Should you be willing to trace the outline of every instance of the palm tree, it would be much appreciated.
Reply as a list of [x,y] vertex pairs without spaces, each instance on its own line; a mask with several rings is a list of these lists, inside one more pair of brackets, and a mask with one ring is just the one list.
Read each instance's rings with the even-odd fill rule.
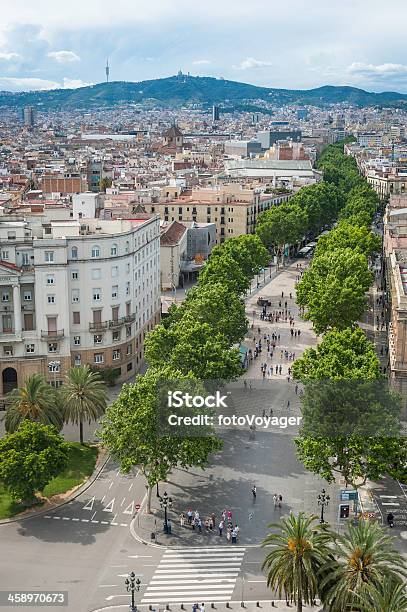
[[401,576],[406,576],[406,562],[393,546],[393,539],[376,523],[361,520],[357,526],[349,525],[347,532],[342,536],[337,536],[335,551],[335,558],[325,566],[326,575],[321,581],[321,589],[327,588],[324,594],[324,602],[329,612],[342,612],[348,610],[363,610],[361,602],[369,602],[369,596],[373,589],[380,590],[381,583],[387,579],[400,584]]
[[283,518],[280,524],[270,524],[268,528],[278,528],[281,533],[270,533],[263,542],[262,546],[272,545],[273,549],[268,553],[261,568],[267,568],[267,584],[269,588],[277,589],[280,597],[283,592],[287,600],[294,601],[297,607],[297,612],[301,612],[303,603],[311,604],[319,593],[318,572],[333,552],[329,545],[335,536],[324,525],[316,524],[318,517],[314,515],[306,516],[304,512],[300,512],[297,516],[292,514],[287,518]]
[[64,414],[66,422],[72,422],[79,425],[80,433],[80,443],[83,444],[83,422],[95,420],[104,414],[107,403],[107,396],[106,387],[99,374],[90,370],[88,365],[71,368],[66,375],[64,384],[61,391],[64,402]]
[[376,588],[372,587],[368,587],[367,597],[367,601],[361,602],[361,610],[364,612],[370,612],[373,610],[380,610],[380,612],[407,612],[407,595],[405,586],[401,582],[397,582],[387,579]]
[[57,402],[56,394],[53,388],[47,383],[42,375],[36,373],[25,379],[25,386],[14,390],[7,396],[11,401],[10,405],[7,409],[5,417],[5,428],[8,433],[12,433],[16,431],[21,423],[26,419],[48,425],[53,425],[60,431],[63,425],[63,416]]

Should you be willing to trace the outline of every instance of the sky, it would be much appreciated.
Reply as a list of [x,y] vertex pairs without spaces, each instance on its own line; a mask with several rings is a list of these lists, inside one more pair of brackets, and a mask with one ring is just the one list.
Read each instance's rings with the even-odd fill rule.
[[25,0],[0,0],[1,13],[0,34],[0,90],[15,91],[77,87],[105,81],[105,63],[109,59],[111,80],[139,81],[174,75],[180,69],[193,75],[219,77],[263,86],[296,89],[305,89],[326,85],[351,85],[371,91],[396,91],[407,93],[407,47],[405,43],[405,25],[407,21],[407,0],[278,0],[38,0],[31,2]]

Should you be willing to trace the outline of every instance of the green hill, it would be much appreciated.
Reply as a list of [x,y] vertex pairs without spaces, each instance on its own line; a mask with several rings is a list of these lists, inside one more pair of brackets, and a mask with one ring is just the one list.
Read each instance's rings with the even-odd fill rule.
[[158,106],[177,107],[188,104],[198,104],[206,106],[216,103],[223,103],[230,107],[253,107],[253,102],[257,100],[268,101],[278,105],[297,103],[323,106],[335,103],[347,103],[359,106],[391,106],[404,107],[407,102],[407,95],[394,92],[373,93],[352,87],[325,86],[308,90],[294,90],[259,87],[249,84],[208,77],[196,77],[183,75],[139,82],[118,81],[109,83],[102,83],[76,89],[63,89],[20,93],[0,92],[0,106],[21,107],[28,105],[37,105],[41,108],[83,109],[132,103],[140,103],[148,101]]

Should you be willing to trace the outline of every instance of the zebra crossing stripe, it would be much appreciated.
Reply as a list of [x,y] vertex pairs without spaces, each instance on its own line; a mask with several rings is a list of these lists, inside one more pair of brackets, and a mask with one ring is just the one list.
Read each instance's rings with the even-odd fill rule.
[[155,572],[143,596],[141,603],[153,604],[168,603],[186,603],[208,600],[221,603],[231,601],[245,553],[245,548],[241,547],[197,548],[170,549],[165,551]]

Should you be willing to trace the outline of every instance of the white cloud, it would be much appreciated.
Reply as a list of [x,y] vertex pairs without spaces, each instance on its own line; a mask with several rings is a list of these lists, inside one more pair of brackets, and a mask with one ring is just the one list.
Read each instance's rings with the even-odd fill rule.
[[28,91],[50,90],[53,89],[73,89],[90,85],[92,83],[85,82],[80,79],[71,79],[64,77],[62,82],[63,83],[44,79],[31,77],[23,77],[19,78],[15,77],[0,77],[0,90],[13,91],[13,92]]
[[59,83],[52,81],[38,78],[28,77],[0,77],[0,90],[15,91],[13,92],[22,91],[47,90],[62,87]]
[[353,62],[347,69],[350,74],[365,76],[383,77],[385,78],[407,75],[407,65],[395,63],[385,63],[377,65],[360,62]]
[[240,70],[248,70],[263,67],[268,67],[272,65],[271,62],[266,61],[262,60],[258,60],[252,57],[249,57],[244,60],[238,65],[237,66],[233,66],[233,68]]
[[11,52],[0,52],[0,61],[10,61],[19,59],[21,57],[19,54]]
[[92,83],[82,81],[81,79],[71,79],[64,77],[63,82],[62,88],[67,89],[73,89],[77,88],[84,87],[91,85]]
[[196,60],[191,63],[194,65],[198,65],[196,66],[203,65],[210,65],[212,62],[210,60],[204,59],[199,59],[201,60]]
[[53,59],[59,63],[69,63],[73,62],[80,61],[80,57],[75,53],[71,51],[63,50],[59,50],[61,51],[53,51],[48,53],[47,56]]

